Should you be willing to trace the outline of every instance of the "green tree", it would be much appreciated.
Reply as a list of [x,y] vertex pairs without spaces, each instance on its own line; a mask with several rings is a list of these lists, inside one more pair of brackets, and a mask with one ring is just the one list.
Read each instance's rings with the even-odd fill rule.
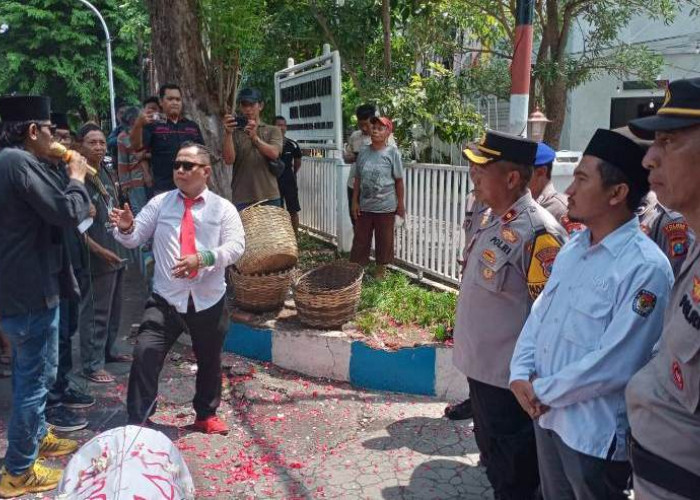
[[[605,74],[626,78],[633,77],[640,80],[653,80],[662,68],[663,58],[643,45],[627,45],[619,42],[618,35],[628,24],[632,17],[641,16],[667,23],[672,21],[679,9],[697,2],[680,0],[617,0],[604,2],[597,0],[535,0],[535,41],[536,53],[533,58],[531,94],[531,106],[538,102],[552,122],[548,126],[545,140],[557,146],[566,114],[566,96],[568,91]],[[468,30],[473,25],[478,33],[483,29],[483,21],[474,22],[480,15],[493,21],[505,36],[500,42],[491,36],[487,37],[484,44],[475,50],[511,60],[515,33],[516,2],[509,0],[449,0],[454,13],[464,12],[464,17],[458,22]],[[466,75],[474,88],[486,85],[484,90],[495,87],[490,82],[489,71],[493,77],[492,65],[497,64],[495,58],[491,58],[483,66],[471,71]],[[585,28],[584,51],[573,55],[566,49],[575,23],[579,23]]]
[[[50,95],[53,109],[77,112],[81,120],[96,119],[107,116],[109,99],[104,32],[98,20],[91,11],[78,2],[66,0],[3,0],[0,4],[0,21],[9,27],[0,37],[0,95],[14,92]],[[136,101],[138,97],[140,64],[136,39],[148,36],[143,14],[135,0],[95,0],[94,4],[103,14],[113,37],[114,78],[116,94],[124,101]]]

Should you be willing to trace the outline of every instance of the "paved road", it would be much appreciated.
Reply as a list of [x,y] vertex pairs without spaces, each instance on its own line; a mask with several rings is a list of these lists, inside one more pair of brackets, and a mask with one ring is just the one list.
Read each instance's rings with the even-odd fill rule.
[[[189,348],[178,344],[169,359],[161,380],[161,402],[154,419],[160,430],[173,440],[182,451],[195,481],[198,498],[361,499],[472,499],[493,498],[483,471],[478,465],[478,455],[469,421],[456,424],[440,417],[445,403],[430,398],[355,390],[349,384],[298,376],[264,363],[256,363],[237,356],[225,355],[227,377],[224,383],[224,399],[220,412],[232,429],[228,436],[206,436],[187,429],[194,417],[190,402],[193,394],[195,365]],[[124,403],[128,365],[108,365],[108,369],[119,377],[117,383],[105,386],[93,384],[85,385],[98,399],[98,404],[86,411],[92,426],[74,435],[83,443],[103,430],[125,424],[126,417]],[[131,271],[127,278],[128,295],[124,309],[122,337],[126,336],[130,324],[139,321],[144,293],[137,274]],[[0,456],[4,455],[6,426],[9,410],[9,379],[0,380]],[[128,345],[121,339],[125,351]]]

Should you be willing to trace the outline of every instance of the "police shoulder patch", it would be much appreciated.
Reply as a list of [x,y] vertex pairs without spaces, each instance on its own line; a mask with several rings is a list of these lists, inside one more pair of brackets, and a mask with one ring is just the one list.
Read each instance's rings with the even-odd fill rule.
[[686,222],[681,221],[677,221],[665,225],[662,229],[668,240],[669,249],[668,249],[670,257],[677,257],[686,255],[689,246],[688,235],[688,226]]
[[654,310],[657,300],[657,298],[655,294],[645,289],[641,289],[634,298],[633,303],[633,311],[643,317],[648,317],[650,313]]
[[561,243],[552,235],[545,232],[541,232],[536,237],[533,246],[527,272],[527,280],[529,292],[532,299],[535,299],[543,289],[550,275],[555,258],[561,247]]

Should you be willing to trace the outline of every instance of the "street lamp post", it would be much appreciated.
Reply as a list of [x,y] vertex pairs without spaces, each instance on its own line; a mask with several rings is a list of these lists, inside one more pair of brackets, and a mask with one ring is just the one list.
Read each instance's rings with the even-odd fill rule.
[[117,124],[116,119],[115,100],[115,96],[113,78],[112,55],[111,50],[111,37],[106,23],[103,17],[96,7],[86,0],[78,0],[92,10],[101,22],[106,38],[107,59],[108,79],[110,98],[110,108],[112,129],[116,128]]

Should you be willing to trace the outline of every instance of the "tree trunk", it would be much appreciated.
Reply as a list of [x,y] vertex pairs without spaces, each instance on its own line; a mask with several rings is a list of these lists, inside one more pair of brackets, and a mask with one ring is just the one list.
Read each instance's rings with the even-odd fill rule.
[[[220,155],[222,144],[222,130],[221,119],[223,107],[217,98],[217,89],[209,84],[208,70],[205,66],[203,57],[204,49],[198,17],[196,0],[145,0],[151,17],[153,63],[160,84],[172,82],[178,84],[182,89],[186,115],[200,125],[206,143],[215,153]],[[230,183],[231,179],[231,170],[218,161],[213,167],[213,173],[210,185],[215,192],[229,199],[231,195]]]
[[560,79],[549,85],[542,85],[542,93],[544,100],[544,109],[542,110],[551,122],[546,126],[544,141],[556,149],[559,147],[560,137],[566,115],[566,108],[567,90],[565,82]]
[[382,0],[382,18],[383,34],[384,56],[384,68],[385,74],[388,79],[391,75],[392,54],[391,47],[391,13],[390,0]]

